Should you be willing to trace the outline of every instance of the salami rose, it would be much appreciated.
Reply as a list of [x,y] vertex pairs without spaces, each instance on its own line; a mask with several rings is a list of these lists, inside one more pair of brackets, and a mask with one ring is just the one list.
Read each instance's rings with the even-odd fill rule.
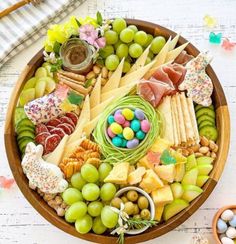
[[61,121],[58,119],[53,119],[49,121],[49,123],[48,121],[46,125],[48,126],[52,126],[56,127],[57,125],[61,124]]
[[56,127],[59,128],[63,129],[64,132],[68,135],[69,135],[73,132],[72,131],[69,125],[64,123],[65,124],[61,124]]
[[41,144],[44,145],[47,138],[48,136],[49,138],[50,134],[49,132],[43,132],[39,134],[35,137],[35,141],[37,144]]
[[52,134],[54,135],[50,135],[49,138],[48,136],[45,142],[44,149],[44,154],[47,154],[53,152],[54,150],[60,142],[61,140],[60,136],[56,134]]
[[46,126],[47,125],[45,125],[41,123],[39,124],[37,124],[35,130],[36,135],[37,135],[43,132],[48,132],[48,130]]
[[74,129],[75,125],[73,121],[73,120],[68,117],[64,116],[63,116],[58,119],[62,122],[60,123],[66,123],[71,125],[71,127],[72,125]]
[[56,135],[60,136],[61,140],[66,134],[63,129],[59,128],[54,128],[50,131],[52,135],[53,134],[58,134]]
[[77,124],[78,118],[78,117],[75,113],[71,112],[70,113],[66,113],[66,117],[70,118],[73,122],[75,126]]

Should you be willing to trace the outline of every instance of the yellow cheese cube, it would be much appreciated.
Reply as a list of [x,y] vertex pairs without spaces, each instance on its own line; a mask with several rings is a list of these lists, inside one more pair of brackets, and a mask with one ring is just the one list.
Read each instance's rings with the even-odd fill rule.
[[157,152],[162,153],[165,149],[169,149],[169,148],[171,144],[168,140],[158,137],[152,146],[150,150],[154,152]]
[[130,173],[129,172],[128,179],[128,183],[131,185],[133,185],[138,183],[142,181],[142,178],[146,171],[147,170],[143,167],[138,167],[138,168]]
[[139,160],[139,165],[144,167],[148,169],[154,169],[154,164],[148,161],[147,155],[144,156],[144,157]]
[[159,206],[155,206],[155,213],[154,220],[158,221],[159,222],[161,220],[164,209],[164,205],[157,205]]
[[166,181],[169,182],[173,182],[176,174],[175,165],[173,164],[169,164],[171,165],[159,165],[155,166],[155,169],[154,169],[157,174],[161,179]]
[[169,185],[165,185],[165,186],[161,188],[154,191],[152,191],[151,196],[153,200],[155,205],[157,206],[160,205],[164,205],[172,202],[173,200],[173,195],[171,189]]

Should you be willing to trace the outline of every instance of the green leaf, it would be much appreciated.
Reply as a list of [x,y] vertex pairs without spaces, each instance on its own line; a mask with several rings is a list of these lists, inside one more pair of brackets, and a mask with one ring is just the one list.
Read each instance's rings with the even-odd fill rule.
[[162,163],[162,164],[167,165],[172,164],[176,164],[176,159],[173,157],[171,155],[167,149],[165,150],[164,150],[162,154],[160,159]]
[[53,49],[54,53],[59,55],[60,49],[61,46],[59,42],[56,41],[54,44]]
[[92,80],[92,78],[88,80],[85,82],[85,83],[84,87],[87,88],[91,86],[93,78]]
[[72,91],[72,92],[69,93],[68,99],[71,104],[80,105],[82,102],[84,97]]
[[81,26],[81,24],[77,18],[75,18],[76,22],[79,27]]
[[57,62],[56,63],[51,65],[50,73],[51,72],[55,72],[61,69],[62,65],[62,63],[63,63],[61,59],[57,59]]
[[101,13],[98,11],[96,15],[97,19],[98,26],[99,24],[101,27],[103,19]]

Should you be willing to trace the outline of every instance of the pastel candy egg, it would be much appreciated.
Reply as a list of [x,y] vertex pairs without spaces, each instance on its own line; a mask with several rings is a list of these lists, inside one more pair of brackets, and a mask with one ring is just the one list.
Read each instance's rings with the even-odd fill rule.
[[134,117],[134,113],[131,109],[127,108],[126,108],[122,110],[122,114],[125,118],[127,120],[131,121]]
[[107,120],[109,124],[113,124],[111,123],[115,122],[114,116],[113,115],[109,115]]
[[226,232],[226,236],[229,238],[234,239],[236,236],[236,229],[235,228],[230,226],[230,228],[229,226]]
[[228,209],[229,210],[225,210],[221,215],[221,219],[227,222],[233,219],[234,215],[233,211]]
[[126,148],[127,142],[127,140],[123,139],[122,141],[122,145],[120,145],[124,148]]
[[124,138],[123,134],[118,134],[118,138],[119,137],[123,139]]
[[107,130],[107,133],[110,138],[112,138],[116,136],[111,130],[110,126]]
[[141,128],[143,132],[147,133],[150,129],[150,124],[148,120],[145,120],[141,121]]
[[117,114],[121,114],[123,112],[121,111],[123,110],[119,109],[115,111],[114,116]]
[[139,140],[143,140],[144,139],[146,134],[142,131],[140,130],[136,133],[136,136]]
[[141,126],[140,121],[136,119],[134,119],[133,121],[132,119],[131,126],[130,124],[131,129],[135,132],[139,131]]
[[125,128],[126,127],[130,127],[130,122],[127,120],[121,125]]
[[223,237],[222,239],[221,237],[221,243],[224,244],[234,244],[234,241],[231,239],[227,237]]
[[123,130],[123,128],[121,127],[122,126],[115,122],[111,124],[110,127],[112,132],[117,135],[117,134],[121,134]]
[[133,139],[128,141],[127,144],[127,148],[132,149],[138,146],[139,142],[139,140],[135,138]]
[[123,131],[123,135],[126,140],[130,140],[133,139],[134,135],[134,133],[132,129],[128,127],[125,127]]
[[142,120],[146,119],[145,118],[144,112],[140,109],[135,109],[135,112],[134,112],[137,119]]
[[220,218],[219,218],[217,222],[217,232],[221,234],[221,233],[225,233],[227,229],[228,228],[226,223]]
[[117,137],[112,138],[112,142],[114,146],[119,147],[121,147],[122,143],[122,139],[120,137],[116,136]]
[[118,123],[122,125],[126,120],[125,119],[123,115],[121,114],[115,114],[114,116],[114,120]]
[[229,221],[230,226],[235,227],[236,227],[236,215],[234,215],[233,219]]

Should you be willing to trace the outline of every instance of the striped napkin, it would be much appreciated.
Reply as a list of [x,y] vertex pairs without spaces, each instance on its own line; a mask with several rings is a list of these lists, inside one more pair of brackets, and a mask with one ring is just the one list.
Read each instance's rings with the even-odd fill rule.
[[[7,16],[0,19],[0,67],[8,60],[22,50],[28,47],[43,35],[45,34],[49,26],[54,23],[58,23],[61,19],[67,16],[85,0],[45,0],[37,6],[33,6],[32,4],[28,4],[12,13]],[[0,11],[11,5],[17,2],[19,0],[0,0]]]

